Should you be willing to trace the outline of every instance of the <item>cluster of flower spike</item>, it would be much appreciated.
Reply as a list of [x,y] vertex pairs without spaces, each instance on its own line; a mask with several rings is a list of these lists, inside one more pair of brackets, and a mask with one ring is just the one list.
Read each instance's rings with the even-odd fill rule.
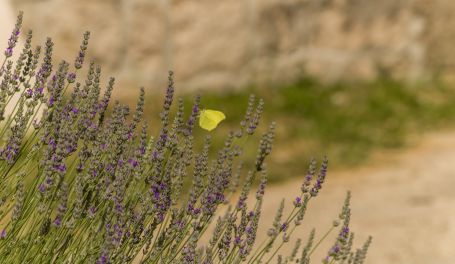
[[[172,107],[175,101],[173,74],[169,73],[169,81],[161,114],[161,125],[158,136],[151,136],[146,122],[142,119],[145,95],[142,87],[134,112],[119,102],[108,108],[115,80],[111,78],[103,90],[101,82],[101,68],[94,63],[89,63],[86,77],[79,76],[85,61],[90,33],[85,33],[79,51],[73,64],[63,61],[55,66],[52,59],[53,43],[49,38],[43,47],[32,48],[32,31],[27,34],[24,47],[14,63],[11,58],[21,31],[22,14],[20,14],[5,52],[5,58],[0,67],[0,256],[2,263],[238,263],[263,263],[272,261],[282,244],[288,241],[295,228],[301,224],[309,201],[318,194],[326,176],[327,160],[323,162],[319,176],[315,178],[316,161],[312,163],[303,185],[301,195],[294,199],[291,215],[283,217],[284,201],[280,207],[267,239],[261,246],[255,246],[267,178],[266,159],[272,151],[275,123],[271,124],[260,140],[255,163],[248,169],[241,162],[243,137],[254,134],[260,120],[264,102],[250,97],[245,117],[237,129],[228,134],[221,149],[215,155],[211,154],[211,139],[208,135],[199,151],[194,141],[193,131],[199,112],[200,97],[196,98],[187,118],[182,98],[178,100],[175,115]],[[336,243],[329,253],[329,260],[346,260],[357,264],[363,262],[366,249],[351,254],[345,245],[352,245],[352,237],[346,220]],[[298,263],[308,263],[311,255],[317,245],[313,246],[314,231],[304,249]],[[234,206],[227,206],[240,185],[244,182]],[[300,243],[286,261],[295,261]],[[257,177],[260,181],[254,197],[250,197]],[[203,240],[203,236],[213,223],[213,230],[209,238]],[[349,220],[348,203],[342,217]],[[223,216],[219,212],[221,207],[226,209]],[[283,256],[277,255],[277,260],[283,260]],[[279,241],[278,250],[273,247]]]

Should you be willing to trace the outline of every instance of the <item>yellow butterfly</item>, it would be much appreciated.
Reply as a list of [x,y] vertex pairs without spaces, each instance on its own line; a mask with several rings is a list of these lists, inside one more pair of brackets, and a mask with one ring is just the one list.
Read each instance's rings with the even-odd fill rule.
[[210,131],[216,128],[219,123],[226,118],[225,114],[223,112],[215,110],[214,110],[205,109],[201,111],[199,119],[199,123],[200,127],[206,130]]

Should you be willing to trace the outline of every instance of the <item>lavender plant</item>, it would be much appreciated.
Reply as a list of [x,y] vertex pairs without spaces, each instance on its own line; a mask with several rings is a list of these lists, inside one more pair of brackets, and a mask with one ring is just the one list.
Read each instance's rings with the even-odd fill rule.
[[[149,136],[147,123],[142,119],[145,95],[142,87],[134,112],[117,101],[108,113],[108,108],[115,78],[110,79],[103,93],[100,67],[93,62],[89,64],[85,78],[79,76],[86,59],[86,52],[90,34],[85,33],[78,53],[73,63],[63,61],[55,65],[52,59],[53,43],[49,38],[43,47],[32,48],[32,30],[26,34],[24,46],[14,62],[13,55],[21,30],[22,16],[21,12],[6,48],[0,70],[0,257],[2,263],[269,263],[310,263],[311,257],[323,239],[339,226],[339,233],[323,263],[363,263],[371,239],[360,249],[353,251],[353,234],[349,228],[350,212],[348,194],[339,218],[322,238],[317,238],[314,229],[305,244],[299,239],[289,257],[280,255],[280,250],[302,223],[308,205],[318,194],[326,178],[328,160],[324,159],[316,176],[317,163],[313,159],[303,182],[300,195],[293,200],[291,213],[284,215],[284,199],[278,210],[265,241],[256,243],[263,199],[267,182],[267,167],[265,162],[272,149],[275,126],[273,122],[261,137],[254,166],[246,169],[241,163],[243,139],[255,133],[262,113],[263,101],[250,98],[244,119],[236,130],[227,135],[223,145],[212,159],[211,138],[208,134],[200,151],[195,145],[193,133],[200,109],[200,97],[196,98],[187,118],[182,98],[178,100],[176,114],[171,116],[174,99],[174,80],[171,72],[160,117],[162,122],[157,136]],[[212,224],[213,228],[207,239],[202,237],[207,231]],[[257,177],[261,182],[254,188]],[[238,189],[243,181],[243,185],[237,196]]]

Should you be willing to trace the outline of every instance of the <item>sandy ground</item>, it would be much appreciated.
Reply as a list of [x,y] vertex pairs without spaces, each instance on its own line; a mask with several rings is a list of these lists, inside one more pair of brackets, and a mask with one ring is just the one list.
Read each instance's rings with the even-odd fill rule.
[[[455,263],[455,132],[442,132],[421,137],[417,146],[410,149],[384,155],[378,163],[383,165],[369,165],[362,168],[340,172],[329,173],[327,182],[319,196],[310,207],[304,225],[297,235],[305,239],[311,227],[316,227],[320,234],[324,233],[338,214],[342,205],[346,190],[352,190],[352,227],[356,235],[356,245],[360,246],[369,234],[373,236],[373,243],[366,262],[374,264],[379,263],[411,263],[415,264],[440,263]],[[266,192],[263,225],[273,221],[274,212],[283,196],[290,202],[297,194],[299,189],[300,181],[292,181],[280,185],[270,186]],[[314,258],[317,264],[334,240],[331,237]]]

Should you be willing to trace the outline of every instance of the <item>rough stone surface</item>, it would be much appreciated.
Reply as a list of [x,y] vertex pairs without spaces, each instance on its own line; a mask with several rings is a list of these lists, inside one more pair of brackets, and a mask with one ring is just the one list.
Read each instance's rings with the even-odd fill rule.
[[274,83],[293,80],[305,74],[315,75],[326,80],[351,79],[370,79],[382,74],[412,80],[437,75],[450,75],[455,67],[455,53],[451,52],[455,37],[455,2],[448,0],[234,0],[223,1],[203,0],[96,0],[10,0],[15,11],[24,9],[26,26],[34,28],[40,42],[47,36],[52,36],[57,44],[56,57],[72,59],[77,50],[80,37],[85,29],[91,29],[93,38],[90,53],[108,72],[135,83],[161,85],[165,82],[167,69],[174,69],[180,88],[188,89],[209,88],[237,88],[252,83]]

